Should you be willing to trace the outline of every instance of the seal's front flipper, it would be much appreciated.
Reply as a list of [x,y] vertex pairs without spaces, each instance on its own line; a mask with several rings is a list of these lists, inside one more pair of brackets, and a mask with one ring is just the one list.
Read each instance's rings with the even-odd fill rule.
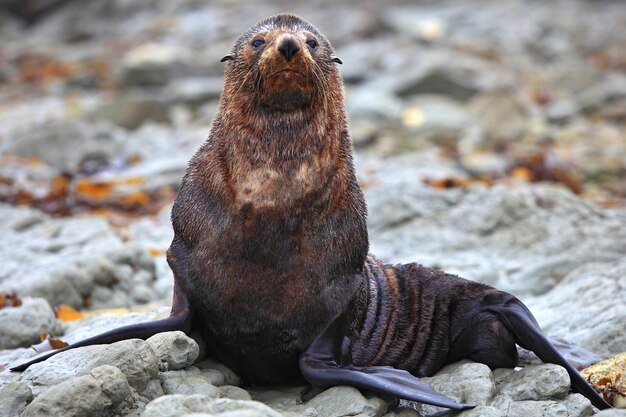
[[188,334],[191,329],[191,320],[192,316],[190,306],[186,296],[177,285],[175,285],[172,309],[169,317],[161,320],[125,326],[88,338],[65,347],[37,357],[29,362],[10,368],[11,371],[23,371],[33,364],[41,362],[59,353],[75,348],[99,344],[108,344],[123,340],[138,338],[144,340],[158,333],[162,332],[180,330]]
[[312,385],[324,387],[336,385],[350,385],[372,391],[385,396],[389,396],[459,410],[476,407],[474,405],[460,403],[453,399],[436,392],[426,383],[406,371],[387,366],[360,367],[347,364],[338,365],[338,359],[343,338],[341,320],[337,320],[320,336],[316,340],[300,358],[300,369],[303,375]]

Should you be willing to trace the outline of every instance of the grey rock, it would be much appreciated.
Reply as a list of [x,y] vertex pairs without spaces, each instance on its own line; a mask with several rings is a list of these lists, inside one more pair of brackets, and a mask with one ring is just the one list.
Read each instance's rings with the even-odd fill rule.
[[532,365],[524,367],[520,371],[500,369],[495,379],[495,383],[499,394],[507,396],[516,401],[531,400],[553,400],[565,398],[569,391],[570,387],[570,379],[566,370],[562,366],[551,364],[543,364],[541,365]]
[[419,140],[430,140],[436,143],[444,145],[453,145],[457,143],[464,130],[468,128],[471,120],[468,114],[463,107],[451,100],[444,97],[429,95],[424,95],[409,101],[403,112],[403,121],[405,126],[411,132],[418,135]]
[[120,136],[107,124],[90,124],[77,120],[65,120],[36,124],[30,123],[26,126],[18,125],[6,134],[9,139],[0,143],[0,152],[24,156],[32,156],[42,159],[58,169],[65,170],[74,170],[82,163],[86,163],[91,160],[110,161],[120,150]]
[[437,94],[459,100],[467,100],[476,94],[478,90],[471,80],[474,77],[466,73],[462,73],[458,67],[444,66],[435,66],[421,72],[414,72],[402,82],[397,84],[395,88],[396,93],[403,97],[414,95],[429,94]]
[[527,301],[546,333],[572,341],[605,358],[613,356],[626,350],[626,305],[623,299],[623,278],[626,273],[626,256],[614,262],[598,263],[588,263],[571,272],[553,289],[544,295]]
[[0,349],[9,349],[19,347],[27,346],[40,342],[40,333],[56,334],[59,328],[55,315],[49,304],[45,299],[37,298],[25,298],[21,306],[17,307],[7,307],[0,309]]
[[165,394],[183,394],[187,395],[196,394],[201,394],[213,398],[221,398],[221,392],[217,387],[211,384],[211,381],[198,370],[191,370],[175,371],[159,372],[159,378]]
[[138,86],[142,87],[159,86],[165,85],[170,79],[184,75],[189,73],[188,56],[180,46],[176,47],[164,44],[150,43],[152,44],[144,44],[128,52],[123,58],[122,63],[123,63],[120,77],[124,86],[129,87]]
[[[626,247],[620,243],[626,239],[623,214],[598,209],[560,187],[541,185],[511,188],[497,185],[491,188],[477,186],[462,190],[434,190],[415,181],[421,174],[420,169],[414,167],[411,178],[408,167],[405,172],[398,166],[403,160],[397,159],[398,174],[380,173],[364,178],[373,182],[365,191],[369,209],[368,224],[370,228],[371,251],[384,260],[392,262],[418,262],[443,269],[520,295],[544,293],[561,281],[569,272],[586,263],[619,259],[626,255]],[[391,218],[383,207],[402,204],[402,210]]]
[[554,417],[568,417],[568,409],[562,404],[552,401],[514,401],[506,397],[502,397],[499,401],[498,400],[494,406],[506,413],[506,417],[526,417],[531,416]]
[[[437,392],[455,399],[460,402],[481,405],[485,405],[492,399],[494,392],[494,383],[489,367],[483,364],[466,361],[462,361],[445,366],[432,377],[420,378],[425,382],[431,385]],[[425,416],[433,416],[446,410],[440,407],[425,404],[415,403],[414,406],[417,411]]]
[[[207,358],[195,364],[199,368],[205,372],[212,370],[215,370],[222,374],[223,380],[223,384],[216,383],[219,381],[212,382],[215,385],[231,385],[238,386],[242,383],[239,377],[236,373],[226,366],[218,362],[211,358]],[[219,376],[215,376],[212,378],[219,378]]]
[[421,417],[421,416],[417,411],[407,407],[396,407],[394,410],[384,414],[383,417]]
[[114,416],[124,414],[135,405],[130,386],[124,374],[114,366],[104,365],[94,369],[86,375],[77,376],[51,387],[36,397],[25,409],[21,416],[26,417],[47,415],[48,416],[79,417]]
[[212,416],[229,417],[239,416],[254,417],[281,417],[281,414],[258,402],[254,401],[244,401],[225,399],[215,399],[207,396],[197,395],[171,395],[163,396],[149,403],[140,417],[175,417],[195,413],[204,413]]
[[17,416],[33,399],[33,395],[28,385],[22,382],[13,382],[0,386],[0,416]]
[[191,366],[197,358],[199,354],[199,346],[193,339],[187,336],[181,331],[158,333],[145,341],[152,349],[158,358],[160,371],[173,371],[182,369]]
[[503,411],[491,406],[479,406],[473,409],[463,411],[457,414],[458,417],[508,417],[508,415]]
[[379,123],[375,123],[367,119],[359,118],[361,119],[356,119],[351,122],[351,127],[350,132],[352,141],[355,147],[358,148],[364,147],[373,143],[381,134],[381,127]]
[[250,389],[249,392],[253,400],[263,403],[281,412],[288,412],[299,413],[306,409],[311,408],[308,403],[303,405],[302,396],[305,387],[293,386],[295,387],[272,387],[268,389]]
[[560,403],[567,407],[568,413],[568,417],[586,417],[590,416],[594,414],[593,408],[589,399],[580,394],[576,393],[567,396],[565,400]]
[[151,121],[161,123],[169,123],[169,113],[168,108],[162,101],[145,96],[131,94],[120,98],[110,103],[104,105],[89,114],[89,118],[93,120],[106,120],[124,128],[133,130],[139,128],[144,122]]
[[164,394],[157,381],[158,375],[158,360],[151,348],[146,342],[136,339],[132,339],[114,343],[109,345],[96,345],[79,348],[57,354],[44,362],[33,365],[22,373],[21,380],[30,384],[35,392],[58,385],[69,378],[87,375],[100,365],[109,365],[116,366],[124,374],[130,385],[142,396],[151,399]]
[[175,103],[181,103],[189,106],[196,107],[202,104],[219,98],[223,87],[223,77],[206,78],[192,77],[172,81],[168,86],[165,93],[169,100]]
[[490,149],[495,145],[518,139],[522,134],[528,130],[528,112],[521,99],[510,91],[496,91],[479,95],[468,103],[468,109],[474,117],[473,123],[478,122],[484,136],[474,146],[474,148],[483,149]]
[[626,78],[623,74],[617,73],[612,73],[599,82],[584,89],[576,93],[576,99],[582,111],[589,113],[600,110],[606,104],[626,97]]
[[401,118],[402,108],[402,102],[389,91],[384,89],[380,85],[369,83],[354,89],[348,89],[346,92],[346,110],[350,117],[356,119],[364,119],[382,121],[396,121]]
[[329,389],[316,396],[305,404],[301,409],[311,408],[315,409],[321,417],[339,417],[347,415],[355,415],[361,413],[370,416],[378,417],[383,415],[388,408],[388,403],[377,397],[365,398],[355,387],[337,386]]
[[[32,209],[0,204],[0,228],[3,238],[0,244],[0,258],[4,259],[0,266],[0,292],[16,292],[21,296],[27,295],[44,298],[53,306],[68,304],[76,308],[83,308],[88,297],[95,296],[95,306],[102,308],[129,306],[137,303],[129,295],[135,283],[151,284],[155,271],[154,261],[141,246],[132,242],[124,242],[122,236],[103,218],[90,217],[70,218],[54,218]],[[159,296],[155,293],[151,297]]]
[[226,385],[219,387],[220,394],[221,397],[236,400],[242,400],[247,401],[252,400],[251,395],[245,390],[239,387],[230,385]]
[[549,121],[554,122],[563,122],[570,118],[571,118],[578,114],[580,110],[578,104],[574,100],[570,100],[564,99],[550,104],[546,110],[546,115]]
[[204,369],[200,371],[202,372],[203,376],[209,379],[213,385],[217,386],[221,386],[225,385],[225,377],[223,373],[216,369]]

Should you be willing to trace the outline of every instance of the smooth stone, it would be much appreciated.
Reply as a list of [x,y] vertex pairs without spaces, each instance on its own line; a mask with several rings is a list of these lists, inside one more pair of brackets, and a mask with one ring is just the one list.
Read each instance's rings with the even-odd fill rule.
[[91,370],[88,374],[71,378],[51,387],[40,394],[29,404],[20,416],[24,417],[47,416],[80,417],[125,415],[128,410],[133,408],[135,404],[131,388],[124,374],[116,366],[103,365]]
[[562,366],[551,364],[543,364],[539,365],[530,365],[525,367],[518,371],[502,369],[494,378],[498,395],[505,395],[516,401],[531,400],[551,400],[562,399],[566,397],[570,389],[570,379],[566,370]]
[[104,124],[91,124],[77,120],[62,120],[43,123],[30,123],[24,126],[18,125],[7,135],[8,139],[0,144],[0,153],[37,157],[58,169],[74,171],[81,165],[90,160],[109,161],[120,152],[121,137],[111,126]]
[[[604,358],[608,358],[626,351],[626,305],[623,300],[623,280],[626,275],[626,256],[612,262],[589,262],[572,271],[553,289],[540,297],[528,300],[528,305],[547,334],[563,338],[576,343]],[[605,239],[610,242],[611,236],[607,235]]]
[[225,399],[216,399],[203,395],[194,394],[196,395],[168,395],[157,398],[148,404],[140,417],[176,417],[193,413],[205,413],[210,415],[223,417],[228,413],[227,417],[243,416],[250,417],[281,417],[281,414],[265,405],[255,401],[244,401]]
[[[242,383],[239,377],[233,370],[211,358],[206,358],[194,365],[199,368],[205,372],[210,372],[210,370],[215,370],[222,374],[223,378],[223,383],[219,384],[217,380],[212,383],[215,385],[231,385],[238,386]],[[216,376],[212,377],[215,378]]]
[[221,398],[221,391],[211,383],[211,381],[197,370],[183,370],[179,371],[159,372],[159,379],[166,395],[177,394],[182,394],[186,395],[199,394],[207,396],[211,398]]
[[163,395],[163,391],[158,382],[158,360],[150,345],[140,339],[130,339],[106,345],[96,345],[78,348],[57,354],[44,362],[32,365],[22,373],[21,380],[28,383],[37,393],[43,390],[60,384],[70,378],[86,375],[101,365],[109,365],[116,366],[126,377],[130,385],[142,396],[149,399]]
[[564,405],[554,401],[514,401],[506,397],[500,397],[500,399],[493,405],[504,412],[506,417],[527,417],[531,416],[552,417],[569,417],[568,409]]
[[577,393],[573,393],[568,395],[565,400],[560,402],[568,409],[568,417],[586,417],[590,416],[594,414],[594,410],[590,400],[582,395]]
[[24,298],[21,305],[17,307],[8,307],[0,308],[0,349],[10,349],[20,347],[24,347],[38,343],[42,332],[54,335],[59,330],[60,326],[55,316],[54,312],[46,300],[41,298]]
[[103,120],[111,122],[126,129],[135,130],[148,121],[167,124],[170,120],[168,108],[163,102],[146,96],[132,95],[128,95],[111,102],[103,105],[89,114],[89,118],[93,120]]
[[22,382],[12,382],[5,385],[0,386],[0,416],[16,416],[21,413],[24,408],[33,400],[33,395],[31,390],[28,385]]
[[373,417],[378,417],[383,415],[388,408],[388,403],[377,397],[365,398],[359,390],[353,387],[343,386],[336,386],[326,390],[306,403],[304,408],[313,408],[318,412],[321,417],[339,417],[349,415],[353,415],[361,413]]
[[159,333],[147,339],[146,342],[152,349],[158,358],[160,371],[173,371],[182,369],[191,366],[199,356],[199,346],[193,339],[187,336],[181,331]]
[[[486,365],[465,360],[445,366],[432,377],[420,378],[425,382],[431,385],[435,391],[452,398],[462,403],[467,403],[479,405],[486,405],[493,397],[495,389],[491,371]],[[434,416],[446,410],[445,408],[435,406],[426,404],[414,403],[414,408],[420,413],[425,416]]]
[[248,401],[252,399],[251,395],[245,390],[239,387],[230,385],[219,386],[219,392],[220,390],[221,397],[236,400],[243,400]]

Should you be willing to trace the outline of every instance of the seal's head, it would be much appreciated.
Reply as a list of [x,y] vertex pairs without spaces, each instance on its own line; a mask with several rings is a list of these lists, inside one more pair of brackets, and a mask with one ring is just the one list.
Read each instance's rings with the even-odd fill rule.
[[316,100],[327,100],[327,91],[331,84],[340,80],[335,64],[341,62],[334,54],[332,47],[325,37],[313,26],[299,17],[289,14],[280,14],[262,20],[238,38],[229,54],[222,61],[229,61],[225,73],[225,88],[231,88],[227,95],[237,100],[239,108],[248,99],[253,99],[253,104],[270,111],[292,112],[321,104],[325,108],[327,103],[316,103]]

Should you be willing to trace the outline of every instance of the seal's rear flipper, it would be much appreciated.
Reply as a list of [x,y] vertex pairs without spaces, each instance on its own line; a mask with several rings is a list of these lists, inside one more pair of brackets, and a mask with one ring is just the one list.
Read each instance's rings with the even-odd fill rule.
[[163,332],[180,330],[188,334],[191,329],[191,321],[192,315],[188,300],[182,291],[175,285],[172,309],[169,317],[161,320],[125,326],[88,338],[65,347],[35,358],[29,362],[10,368],[11,371],[23,371],[33,364],[41,362],[59,353],[75,348],[99,344],[108,344],[123,340],[138,338],[144,340],[158,333]]
[[459,410],[476,407],[474,405],[460,403],[453,399],[438,393],[429,385],[406,371],[387,366],[362,367],[350,365],[338,365],[339,350],[343,339],[341,320],[337,320],[320,336],[316,340],[300,358],[300,369],[303,375],[312,385],[324,387],[339,385],[350,385],[372,391],[385,396],[389,396]]
[[606,409],[611,407],[558,351],[544,335],[532,314],[522,302],[506,293],[500,293],[501,300],[489,300],[488,310],[496,313],[499,318],[514,335],[517,343],[524,348],[533,352],[544,362],[558,364],[566,369],[570,377],[572,388],[589,399],[593,405],[599,409]]

